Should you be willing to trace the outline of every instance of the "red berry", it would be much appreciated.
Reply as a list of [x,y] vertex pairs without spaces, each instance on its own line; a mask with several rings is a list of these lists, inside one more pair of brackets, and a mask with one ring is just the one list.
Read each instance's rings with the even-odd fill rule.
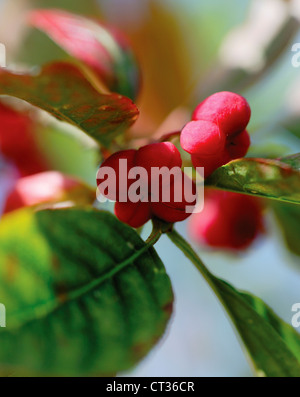
[[[174,198],[174,192],[182,189],[183,194],[184,180],[187,178],[181,170],[182,162],[180,154],[176,147],[171,142],[162,142],[147,145],[137,150],[129,150],[116,153],[107,159],[101,166],[99,170],[100,172],[104,166],[110,166],[117,174],[116,180],[118,184],[123,170],[119,168],[118,160],[128,158],[127,171],[127,178],[125,174],[125,180],[121,180],[121,190],[130,189],[138,179],[129,179],[129,173],[133,171],[133,167],[140,167],[145,173],[145,179],[140,180],[141,196],[143,198],[134,203],[129,196],[126,202],[121,202],[120,197],[120,189],[118,185],[112,190],[114,194],[107,194],[100,185],[104,180],[102,176],[97,178],[97,182],[100,192],[107,198],[117,201],[115,205],[115,213],[118,219],[128,224],[133,227],[140,227],[152,217],[157,217],[168,222],[176,222],[186,219],[191,213],[186,211],[186,206],[195,206],[195,185],[193,191],[187,199],[182,195],[177,203]],[[171,175],[169,180],[160,177],[158,183],[159,192],[151,191],[151,187],[154,188],[151,182],[151,176],[154,168],[162,169],[164,166],[169,170],[178,167],[176,176]],[[163,200],[162,187],[170,191],[170,199],[166,201]]]
[[227,141],[226,142],[226,151],[228,154],[230,159],[234,159],[244,157],[246,154],[250,145],[250,138],[248,133],[245,129],[244,131],[237,135],[228,137]]
[[137,151],[135,159],[137,164],[141,167],[145,168],[148,174],[151,174],[151,167],[167,167],[170,169],[174,167],[178,167],[181,168],[182,164],[181,156],[178,150],[175,145],[170,142],[160,142],[147,145],[142,147]]
[[18,112],[4,104],[0,103],[0,152],[5,158],[16,165],[22,177],[23,176],[30,175],[47,170],[47,166],[38,149],[35,141],[33,131],[34,127],[30,118],[25,114]]
[[[110,190],[102,191],[100,188],[100,193],[108,199],[111,200],[116,201],[120,200],[121,196],[127,196],[127,192],[130,185],[133,181],[126,179],[122,179],[122,174],[119,168],[119,160],[127,160],[127,171],[128,171],[135,166],[135,162],[136,150],[130,149],[131,150],[126,150],[115,153],[102,163],[101,167],[102,171],[104,167],[112,168],[115,172],[116,180],[116,184],[110,186]],[[97,185],[99,186],[109,178],[108,176],[104,178],[102,176],[100,179],[98,172],[97,179]]]
[[181,134],[180,141],[182,148],[186,151],[191,154],[195,154],[205,156],[211,156],[217,154],[224,149],[225,142],[226,138],[224,134],[220,131],[219,127],[213,122],[209,121],[198,120],[189,122],[183,129]]
[[[190,214],[187,210],[187,207],[194,207],[195,203],[196,186],[192,182],[192,189],[187,188],[186,183],[191,182],[187,175],[182,174],[172,180],[170,186],[170,201],[165,201],[162,194],[159,202],[152,202],[151,205],[152,211],[155,216],[168,222],[176,222],[185,220]],[[177,197],[175,202],[175,193],[177,193]]]
[[32,206],[47,202],[60,201],[64,198],[65,193],[79,186],[79,181],[55,171],[49,171],[47,172],[39,173],[34,175],[28,176],[18,179],[13,189],[8,196],[5,206],[4,213],[7,213],[22,207]]
[[119,203],[121,202],[116,202],[114,210],[115,214],[119,220],[127,224],[132,227],[137,228],[141,226],[151,219],[151,210],[149,202],[140,202],[136,203],[128,202]]
[[206,178],[214,171],[218,168],[227,163],[231,160],[230,159],[227,153],[222,152],[213,156],[203,156],[191,155],[191,157],[192,163],[195,168],[200,167],[204,167],[204,177]]
[[264,229],[263,225],[262,208],[261,202],[256,198],[236,193],[213,190],[208,189],[205,193],[204,210],[200,213],[194,214],[189,223],[189,232],[191,236],[196,242],[217,248],[233,250],[241,250],[247,248]]
[[159,168],[166,167],[169,169],[176,167],[181,168],[182,164],[181,156],[178,150],[175,145],[170,142],[160,142],[147,145],[140,148],[136,153],[135,159],[136,163],[139,167],[143,167],[146,171],[148,176],[146,183],[148,183],[148,188],[151,189],[151,172],[153,168],[157,167]]
[[204,167],[204,176],[207,177],[216,169],[234,159],[245,156],[250,144],[250,137],[245,129],[249,121],[251,113],[250,108],[246,100],[239,95],[229,92],[219,92],[209,97],[204,101],[198,105],[193,114],[193,121],[189,122],[182,130],[180,140],[182,148],[192,155],[192,162],[195,167]]
[[192,116],[192,120],[205,120],[213,122],[218,125],[224,134],[227,135],[235,134],[243,131],[249,122],[251,114],[251,109],[245,98],[235,93],[223,91],[213,94],[206,99],[197,106]]

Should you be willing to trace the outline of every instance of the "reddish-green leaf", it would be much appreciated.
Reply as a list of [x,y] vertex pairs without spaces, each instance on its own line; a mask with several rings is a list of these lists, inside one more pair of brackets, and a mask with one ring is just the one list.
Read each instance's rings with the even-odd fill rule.
[[233,161],[215,171],[206,181],[206,185],[226,190],[269,198],[292,203],[300,203],[300,189],[299,154],[278,160],[251,158],[242,159]]
[[58,62],[44,66],[39,74],[34,75],[26,74],[16,74],[4,69],[0,69],[0,95],[7,95],[16,97],[26,101],[48,112],[60,120],[67,122],[76,126],[103,145],[108,146],[113,138],[128,128],[138,118],[138,109],[130,99],[117,94],[106,94],[96,90],[86,78],[80,69],[73,64],[66,62]]
[[140,79],[139,76],[139,70],[134,55],[126,38],[122,33],[103,25],[99,21],[57,9],[44,9],[33,11],[30,15],[30,22],[37,28],[43,31],[53,40],[72,56],[80,60],[93,69],[96,73],[107,85],[113,91],[115,91],[134,99],[138,91]]

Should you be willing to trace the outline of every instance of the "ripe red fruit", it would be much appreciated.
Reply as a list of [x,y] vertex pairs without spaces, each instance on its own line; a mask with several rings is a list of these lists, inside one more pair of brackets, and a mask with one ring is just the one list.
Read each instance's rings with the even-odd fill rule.
[[[103,188],[102,183],[110,179],[98,174],[97,183],[99,190],[105,197],[116,201],[115,208],[115,213],[118,219],[133,227],[140,227],[153,217],[157,217],[168,222],[175,222],[184,220],[189,216],[191,211],[187,212],[186,207],[195,205],[195,185],[192,184],[193,189],[189,192],[185,191],[187,176],[185,176],[181,170],[182,162],[180,154],[176,147],[171,142],[162,142],[147,145],[137,150],[131,150],[121,151],[110,156],[101,166],[99,170],[104,172],[104,167],[110,167],[116,172],[116,183],[112,189]],[[140,178],[132,179],[128,179],[134,167],[140,167],[145,171],[145,176],[141,177],[139,194],[141,193],[137,202],[133,202],[132,197],[127,197],[124,201],[124,193],[127,193],[133,185]],[[171,176],[167,181],[161,177],[159,180],[159,191],[157,192],[152,190],[151,176],[154,168],[162,169],[164,166],[168,171],[176,167],[178,172],[175,177]],[[127,168],[120,169],[119,164],[119,159],[127,159]],[[169,199],[165,199],[162,191],[162,187],[169,190],[170,194]],[[182,192],[179,198],[174,198],[174,192]]]
[[194,167],[204,167],[204,176],[207,177],[216,169],[234,159],[242,157],[246,154],[250,144],[250,139],[248,133],[245,129],[249,121],[251,113],[250,107],[245,99],[237,94],[229,92],[220,92],[212,95],[198,105],[193,114],[192,119],[182,130],[180,140],[183,149],[192,155],[191,157]]
[[63,201],[66,193],[79,186],[80,184],[77,180],[55,171],[50,171],[46,172],[40,173],[34,175],[28,176],[18,179],[8,197],[5,204],[4,213],[7,213],[23,207],[32,206],[44,203]]
[[[127,196],[127,192],[130,185],[131,185],[134,180],[122,179],[121,170],[119,166],[119,160],[126,160],[127,171],[128,171],[135,166],[135,162],[136,150],[131,149],[117,152],[112,155],[102,163],[101,168],[107,167],[115,171],[116,181],[115,185],[110,185],[110,189],[106,189],[100,192],[108,199],[115,201],[120,201],[122,196]],[[97,183],[98,185],[107,179],[100,178],[102,179],[97,179]]]
[[160,143],[155,143],[144,146],[139,149],[136,154],[136,163],[141,167],[145,168],[149,176],[151,173],[151,167],[158,167],[160,168],[164,166],[170,168],[177,167],[181,168],[182,164],[181,156],[178,150],[175,145],[170,142],[164,142]]
[[0,152],[6,159],[14,164],[18,169],[21,176],[25,176],[44,171],[48,168],[38,149],[33,134],[33,124],[29,117],[25,114],[18,112],[4,104],[0,103]]
[[114,210],[115,214],[119,220],[127,224],[132,227],[137,228],[141,226],[151,219],[152,214],[151,212],[151,208],[148,202],[141,202],[136,203],[128,202],[116,202]]
[[[190,214],[186,210],[189,206],[193,207],[195,204],[196,187],[194,183],[190,180],[188,176],[183,173],[180,175],[176,176],[169,186],[170,190],[170,200],[166,202],[161,194],[158,202],[152,202],[151,205],[152,212],[156,217],[164,220],[168,222],[176,222],[185,220]],[[179,200],[175,201],[175,193],[179,194]],[[192,187],[190,190],[186,188],[189,181]]]
[[180,141],[182,146],[188,153],[193,154],[200,156],[213,156],[219,154],[223,149],[226,141],[226,137],[221,131],[217,124],[211,121],[204,121],[201,120],[197,121],[192,121],[187,124],[182,131]]
[[198,105],[194,111],[192,116],[192,120],[205,120],[210,121],[218,125],[221,131],[226,135],[234,135],[244,130],[249,122],[251,114],[251,109],[246,99],[236,93],[224,91],[216,93],[210,96]]
[[231,250],[241,250],[247,248],[264,229],[262,213],[262,206],[260,200],[250,196],[229,192],[207,189],[205,195],[204,208],[202,212],[193,215],[189,223],[189,232],[193,240],[201,244],[205,244],[212,247]]

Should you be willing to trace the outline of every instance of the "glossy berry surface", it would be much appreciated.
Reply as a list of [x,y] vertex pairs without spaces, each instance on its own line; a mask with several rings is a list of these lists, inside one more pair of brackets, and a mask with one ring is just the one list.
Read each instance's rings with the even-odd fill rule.
[[192,121],[186,124],[181,133],[180,141],[182,148],[190,154],[194,167],[204,167],[204,176],[207,177],[216,169],[232,160],[245,156],[248,150],[250,143],[250,138],[246,128],[251,116],[251,111],[246,99],[237,94],[229,92],[220,92],[212,95],[198,105],[195,110],[192,117]]
[[234,135],[244,130],[248,124],[251,116],[251,110],[249,105],[245,98],[235,93],[224,91],[213,94],[198,105],[194,111],[192,116],[192,120],[206,120],[215,123],[225,135]]

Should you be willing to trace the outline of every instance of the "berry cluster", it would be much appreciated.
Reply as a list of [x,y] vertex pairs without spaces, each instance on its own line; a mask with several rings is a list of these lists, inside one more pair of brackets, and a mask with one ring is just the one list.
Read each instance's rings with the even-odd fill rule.
[[232,160],[245,156],[250,144],[250,139],[246,127],[250,119],[251,113],[250,107],[245,99],[239,95],[231,92],[220,92],[212,95],[198,105],[195,110],[192,116],[192,121],[185,125],[181,133],[180,141],[182,148],[190,154],[194,167],[204,167],[204,176],[207,177],[216,169]]
[[[182,163],[181,157],[177,148],[171,142],[163,142],[146,145],[137,150],[131,149],[118,152],[114,154],[104,161],[100,168],[107,167],[114,170],[116,175],[116,179],[113,190],[104,189],[100,186],[105,180],[103,176],[97,178],[97,183],[100,193],[110,200],[116,201],[115,208],[115,213],[118,219],[131,226],[136,228],[141,226],[154,216],[167,222],[174,222],[181,221],[187,218],[191,214],[186,212],[186,207],[195,205],[196,200],[194,196],[195,192],[195,185],[193,188],[190,197],[184,188],[187,177],[180,169],[180,177],[170,177],[168,186],[164,185],[163,189],[169,189],[170,195],[170,200],[166,202],[163,198],[162,190],[162,180],[159,181],[159,196],[157,201],[153,200],[151,188],[151,177],[153,168],[160,168],[165,167],[169,170],[175,167],[181,169]],[[128,194],[132,185],[136,182],[136,178],[130,176],[130,172],[134,167],[141,167],[146,170],[147,176],[144,180],[139,181],[140,187],[139,198],[135,203],[131,200]],[[120,178],[121,172],[119,165],[119,160],[127,160],[127,167],[125,179]],[[175,201],[174,194],[179,188],[182,190],[181,201]]]
[[260,200],[250,196],[229,192],[207,189],[205,193],[205,205],[203,211],[192,216],[189,225],[189,231],[191,236],[196,242],[217,248],[233,250],[241,250],[246,248],[251,244],[258,234],[264,230],[262,212],[262,206]]

